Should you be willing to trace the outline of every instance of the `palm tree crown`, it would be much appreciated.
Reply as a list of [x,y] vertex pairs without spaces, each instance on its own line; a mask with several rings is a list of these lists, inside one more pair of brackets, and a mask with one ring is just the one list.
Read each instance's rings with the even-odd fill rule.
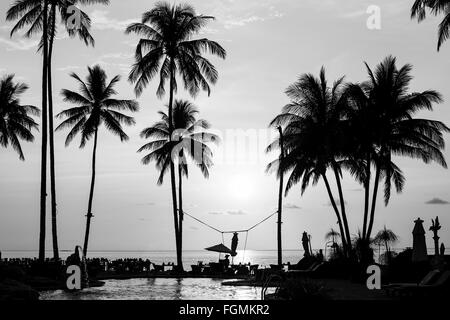
[[114,88],[115,84],[120,81],[120,76],[115,76],[108,84],[106,72],[99,66],[97,65],[93,67],[88,67],[88,75],[86,81],[81,80],[77,74],[73,73],[71,75],[80,85],[80,93],[65,89],[61,91],[65,101],[79,106],[62,111],[56,116],[59,118],[66,118],[55,130],[60,130],[64,128],[72,127],[65,141],[67,146],[80,131],[81,139],[80,148],[84,147],[86,143],[93,135],[97,130],[99,126],[103,123],[108,130],[114,134],[120,137],[121,141],[129,140],[122,128],[122,124],[133,125],[135,122],[133,118],[120,112],[124,109],[135,113],[138,109],[138,103],[133,100],[119,100],[111,98],[117,93]]
[[[271,126],[285,126],[284,135],[285,154],[283,164],[276,160],[267,166],[269,171],[278,168],[279,173],[291,171],[286,187],[286,193],[297,183],[301,181],[301,188],[303,194],[312,179],[313,184],[317,183],[328,167],[335,166],[335,160],[340,152],[339,144],[341,144],[339,123],[341,119],[344,105],[342,97],[343,87],[343,77],[335,82],[332,88],[328,87],[325,75],[325,69],[321,68],[319,79],[310,73],[300,76],[299,80],[288,88],[286,93],[292,101],[283,108],[283,113],[271,121]],[[268,153],[274,148],[279,146],[279,141],[277,140],[268,147]]]
[[145,164],[155,161],[160,173],[158,184],[162,184],[164,176],[170,166],[170,162],[177,160],[182,167],[184,176],[188,176],[187,155],[191,158],[201,170],[205,177],[209,177],[209,169],[212,165],[212,152],[207,143],[213,142],[218,144],[219,138],[217,135],[203,131],[210,127],[209,123],[205,120],[197,119],[198,109],[188,101],[180,100],[176,100],[174,105],[173,114],[174,130],[172,142],[170,138],[169,123],[169,117],[165,112],[159,111],[162,120],[156,123],[151,127],[144,129],[141,134],[141,138],[154,139],[140,148],[137,152],[150,151],[147,155],[143,157],[142,163]]
[[387,229],[385,225],[384,228],[377,233],[373,241],[376,244],[381,245],[385,245],[386,249],[386,251],[390,251],[390,249],[389,245],[394,243],[398,241],[398,237],[392,230],[388,229]]
[[[48,31],[49,35],[55,36],[57,32],[56,24],[51,22],[55,20],[56,11],[59,11],[60,19],[70,37],[77,36],[88,45],[89,44],[94,45],[95,42],[89,31],[91,26],[91,20],[87,14],[79,8],[80,5],[97,4],[109,4],[109,0],[48,0],[48,12],[47,16],[49,21],[49,26]],[[13,21],[18,20],[11,32],[11,36],[27,26],[29,26],[24,35],[27,37],[31,37],[37,33],[42,32],[43,28],[44,14],[44,0],[16,0],[7,13],[7,21]],[[69,10],[72,7],[79,11],[79,20],[76,25],[72,27],[71,23],[73,11]],[[42,49],[42,40],[40,46]]]
[[396,65],[396,57],[388,56],[383,62],[378,65],[373,72],[367,65],[369,80],[362,85],[362,89],[365,93],[364,104],[359,101],[355,104],[366,106],[362,110],[358,110],[359,116],[352,121],[358,127],[353,133],[358,133],[354,137],[363,137],[368,138],[359,145],[369,143],[376,165],[380,167],[385,177],[385,202],[389,202],[391,183],[392,179],[397,189],[401,191],[404,181],[401,171],[392,161],[392,155],[404,156],[421,159],[426,163],[434,161],[447,168],[445,159],[441,151],[446,147],[442,132],[448,132],[449,128],[441,122],[433,120],[414,118],[415,114],[423,109],[432,111],[434,103],[440,103],[442,99],[440,94],[432,89],[421,92],[408,92],[410,82],[412,78],[411,74],[412,66],[408,64],[398,69]]
[[31,142],[34,141],[34,137],[31,131],[38,128],[37,124],[31,117],[31,115],[39,116],[40,112],[38,108],[30,105],[20,105],[20,97],[29,87],[23,83],[14,83],[13,79],[15,75],[7,75],[2,78],[0,82],[0,145],[7,148],[9,144],[17,151],[21,160],[25,160],[24,155],[21,147],[20,140]]
[[136,94],[140,95],[149,82],[159,73],[160,81],[156,94],[161,97],[165,92],[165,84],[167,80],[173,79],[173,90],[176,91],[177,85],[175,78],[177,72],[181,77],[186,88],[194,97],[202,89],[210,93],[209,83],[215,84],[218,78],[218,72],[209,60],[202,55],[206,51],[225,59],[226,52],[218,43],[205,38],[199,39],[192,39],[213,17],[209,16],[197,15],[195,11],[190,5],[182,4],[173,6],[165,2],[160,2],[151,10],[143,14],[142,22],[129,25],[126,30],[127,34],[134,33],[142,37],[136,48],[136,61],[129,76],[129,80],[136,84],[135,88]]
[[438,27],[438,39],[437,50],[439,51],[444,41],[448,39],[450,35],[450,0],[415,0],[415,1],[411,9],[411,19],[417,18],[419,22],[420,22],[426,18],[426,14],[427,8],[433,15],[437,15],[443,12],[444,17]]

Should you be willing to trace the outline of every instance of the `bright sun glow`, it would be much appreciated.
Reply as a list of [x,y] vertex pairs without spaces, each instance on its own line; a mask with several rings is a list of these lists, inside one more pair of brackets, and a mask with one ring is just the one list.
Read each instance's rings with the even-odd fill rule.
[[250,198],[254,193],[256,187],[254,181],[250,177],[246,176],[235,175],[230,177],[228,184],[228,194],[232,197],[236,199],[245,199]]

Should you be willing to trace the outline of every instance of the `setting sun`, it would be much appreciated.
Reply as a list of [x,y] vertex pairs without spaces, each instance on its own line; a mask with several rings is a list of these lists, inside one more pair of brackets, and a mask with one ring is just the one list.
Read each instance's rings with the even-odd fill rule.
[[254,180],[247,176],[241,175],[235,175],[230,177],[228,184],[227,192],[229,197],[235,199],[248,199],[254,195],[256,186]]

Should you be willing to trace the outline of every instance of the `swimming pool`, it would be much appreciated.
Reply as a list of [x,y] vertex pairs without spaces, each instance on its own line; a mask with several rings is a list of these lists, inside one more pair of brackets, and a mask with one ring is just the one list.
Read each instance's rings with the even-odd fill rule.
[[249,287],[242,287],[222,286],[223,279],[197,278],[169,279],[161,278],[154,278],[152,279],[107,280],[104,286],[96,288],[91,288],[78,292],[72,293],[61,290],[41,292],[40,299],[43,300],[259,300],[261,297],[261,288]]

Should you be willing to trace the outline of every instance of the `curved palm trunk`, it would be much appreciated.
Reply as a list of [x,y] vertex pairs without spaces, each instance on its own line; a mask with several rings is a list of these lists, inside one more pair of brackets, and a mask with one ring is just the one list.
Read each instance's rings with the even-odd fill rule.
[[370,154],[367,155],[366,173],[366,177],[364,185],[365,193],[364,213],[363,232],[363,239],[367,239],[367,232],[368,214],[370,191],[370,176],[371,172],[370,159]]
[[373,226],[376,206],[377,196],[381,171],[380,167],[378,166],[377,166],[375,179],[374,184],[374,188],[372,198],[371,210],[369,224],[367,232],[367,239],[370,239],[371,234]]
[[[281,266],[282,264],[282,215],[283,195],[284,177],[283,173],[281,173],[280,178],[279,190],[278,203],[278,209],[277,232],[277,237],[278,265]],[[280,138],[280,161],[282,161],[284,156],[284,145],[282,129],[280,126],[278,129],[279,130]]]
[[55,171],[54,135],[53,106],[52,83],[52,58],[54,41],[54,37],[55,23],[56,17],[55,4],[52,4],[51,9],[51,23],[50,27],[51,32],[48,51],[48,102],[49,132],[50,165],[50,173],[51,195],[51,209],[52,229],[53,251],[53,256],[55,260],[59,260],[59,255],[57,231],[57,221],[56,194]]
[[45,259],[45,248],[46,226],[46,198],[47,194],[46,192],[47,166],[47,116],[47,72],[48,70],[47,65],[48,43],[48,1],[44,0],[43,27],[43,63],[42,86],[42,135],[41,158],[41,174],[40,207],[40,225],[39,248],[39,259],[42,263]]
[[344,237],[341,236],[345,234],[341,218],[339,212],[339,211],[335,202],[329,183],[327,178],[325,174],[322,174],[323,179],[326,186],[327,191],[333,208],[336,214],[336,216],[338,220],[338,225],[340,230],[342,243],[343,245],[344,251],[347,255],[348,251],[348,245],[344,235]]
[[339,175],[335,167],[334,169],[333,167],[336,180],[340,201],[341,211],[343,223],[344,230],[345,232],[345,236],[348,247],[348,249],[351,249],[351,239],[348,222],[346,214],[345,205],[345,200],[343,196],[342,186],[341,183]]
[[88,245],[90,229],[91,220],[93,215],[92,212],[92,206],[94,190],[95,185],[96,167],[96,154],[98,135],[98,129],[96,128],[94,136],[94,143],[92,161],[92,172],[90,190],[89,198],[88,203],[87,219],[84,242],[83,251],[84,256],[87,256]]
[[182,253],[183,253],[182,249],[183,237],[182,238],[183,232],[183,225],[184,213],[183,209],[182,192],[182,166],[178,165],[179,185],[178,197],[179,197],[178,207],[179,211],[179,243],[180,259],[182,262]]
[[[181,271],[183,267],[181,256],[179,234],[179,226],[177,204],[176,184],[175,171],[175,167],[173,159],[171,159],[170,164],[171,186],[172,193],[173,211],[174,220],[175,236],[176,243],[177,261],[177,269]],[[172,59],[170,66],[171,71],[170,86],[169,109],[169,138],[172,142],[172,134],[174,130],[173,125],[173,109],[174,87],[174,63]]]

